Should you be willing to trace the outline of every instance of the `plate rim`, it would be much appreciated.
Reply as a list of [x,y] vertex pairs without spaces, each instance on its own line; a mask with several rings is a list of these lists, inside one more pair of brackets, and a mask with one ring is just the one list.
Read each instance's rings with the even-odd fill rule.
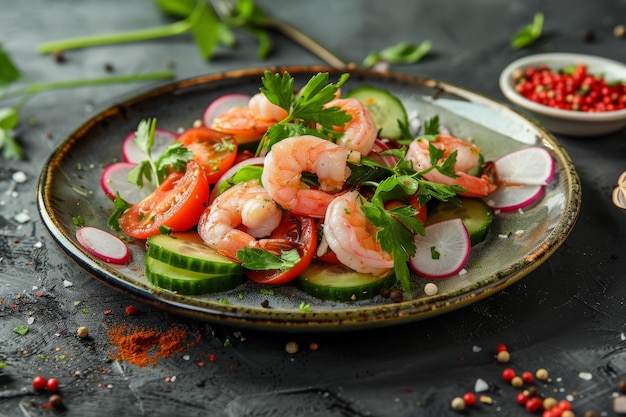
[[[511,285],[537,268],[558,249],[572,231],[579,214],[582,194],[580,179],[566,150],[550,133],[521,113],[506,104],[479,92],[435,79],[393,72],[385,73],[361,69],[339,69],[318,65],[313,66],[299,65],[241,69],[193,77],[173,82],[138,93],[131,93],[103,106],[103,110],[84,122],[62,141],[58,145],[43,165],[37,185],[37,207],[45,228],[58,246],[76,263],[91,275],[113,288],[139,300],[175,314],[216,323],[249,328],[283,332],[338,331],[376,328],[416,321],[458,309],[483,299]],[[453,297],[434,296],[381,305],[365,306],[354,309],[338,309],[320,312],[280,311],[244,306],[211,304],[213,312],[183,301],[191,297],[146,289],[124,280],[123,276],[104,268],[101,261],[82,250],[70,239],[56,219],[47,211],[49,198],[47,191],[51,181],[51,172],[55,165],[82,134],[103,120],[129,106],[166,93],[182,93],[187,89],[226,79],[237,79],[256,75],[261,76],[266,70],[277,72],[287,71],[291,74],[327,72],[331,74],[351,73],[350,77],[376,78],[412,84],[419,84],[456,95],[467,100],[502,109],[536,128],[543,145],[552,149],[564,169],[569,195],[565,202],[565,209],[558,222],[540,247],[495,276],[485,278],[490,281],[476,290],[468,290]],[[241,310],[254,311],[252,315]]]

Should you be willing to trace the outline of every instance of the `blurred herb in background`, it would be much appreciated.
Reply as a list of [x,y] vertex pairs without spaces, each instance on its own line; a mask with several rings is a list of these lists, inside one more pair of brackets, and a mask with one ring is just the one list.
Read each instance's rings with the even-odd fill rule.
[[181,20],[161,26],[145,28],[107,34],[84,36],[63,40],[48,42],[39,45],[37,49],[41,53],[57,53],[65,50],[120,43],[142,41],[177,36],[188,33],[192,34],[201,55],[204,59],[211,59],[219,45],[234,47],[236,43],[236,39],[233,29],[240,28],[247,30],[255,36],[259,42],[258,57],[263,58],[268,55],[272,47],[270,39],[266,31],[259,29],[266,15],[255,4],[253,0],[236,0],[231,16],[221,18],[206,0],[155,0],[158,7],[165,13]]
[[419,61],[432,49],[432,43],[428,40],[416,45],[406,42],[402,42],[384,49],[379,52],[372,52],[363,60],[363,67],[370,68],[379,63],[400,64],[411,64]]
[[161,79],[172,78],[175,74],[171,71],[156,72],[88,79],[84,79],[43,83],[39,83],[26,79],[21,73],[0,43],[0,102],[7,101],[13,99],[15,103],[0,108],[0,150],[4,159],[21,159],[23,155],[23,150],[14,138],[13,133],[19,122],[19,111],[29,98],[38,93],[49,90],[84,86],[157,80]]
[[528,46],[532,44],[539,39],[542,33],[544,20],[544,15],[541,13],[536,13],[532,23],[525,26],[517,32],[511,41],[512,48],[519,49]]

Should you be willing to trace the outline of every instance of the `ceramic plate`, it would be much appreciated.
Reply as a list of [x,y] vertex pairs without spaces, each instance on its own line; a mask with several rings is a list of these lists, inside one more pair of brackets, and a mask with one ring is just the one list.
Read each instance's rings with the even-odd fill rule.
[[[108,264],[93,257],[77,243],[72,217],[80,215],[85,224],[107,229],[106,221],[114,206],[100,189],[99,178],[104,167],[121,159],[121,142],[144,118],[157,117],[159,128],[175,131],[192,126],[212,100],[226,93],[254,94],[259,90],[264,69],[250,69],[200,77],[174,83],[122,101],[89,120],[63,141],[47,162],[41,174],[38,187],[38,205],[43,222],[54,239],[67,254],[90,273],[124,293],[172,312],[198,319],[245,328],[287,331],[328,331],[380,327],[423,319],[471,304],[501,290],[533,271],[563,243],[573,227],[579,211],[581,195],[580,182],[569,156],[550,134],[516,111],[485,96],[439,81],[397,74],[386,74],[354,70],[342,90],[347,91],[364,84],[389,90],[403,101],[410,115],[417,115],[422,121],[438,115],[441,123],[461,138],[471,138],[481,147],[486,158],[493,158],[513,150],[532,145],[546,147],[556,160],[556,175],[541,201],[521,212],[497,215],[487,239],[472,250],[465,274],[438,281],[439,293],[426,297],[423,288],[427,281],[419,277],[413,277],[413,298],[397,304],[379,296],[367,301],[344,303],[317,300],[289,285],[275,287],[270,295],[252,283],[228,292],[203,296],[184,296],[155,288],[145,278],[143,270],[144,241],[130,241],[132,260],[124,266]],[[290,71],[298,88],[319,72],[329,72],[334,83],[340,74],[336,70],[325,67],[289,67],[272,69]],[[502,233],[523,230],[522,237],[502,238]],[[310,305],[310,312],[300,311],[302,301]],[[262,299],[268,299],[270,308],[261,307]]]

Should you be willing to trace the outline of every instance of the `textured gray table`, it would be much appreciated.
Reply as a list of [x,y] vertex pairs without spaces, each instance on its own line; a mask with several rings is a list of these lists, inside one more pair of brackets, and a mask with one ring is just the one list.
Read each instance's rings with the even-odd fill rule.
[[[41,93],[24,105],[17,133],[27,157],[22,161],[0,160],[0,361],[7,364],[0,374],[0,416],[41,415],[94,416],[106,415],[265,416],[433,416],[458,415],[450,407],[450,399],[473,389],[478,378],[487,382],[494,405],[479,404],[466,415],[526,415],[526,411],[514,402],[517,391],[501,379],[502,366],[492,358],[496,345],[506,343],[512,354],[511,366],[521,371],[547,367],[553,379],[541,389],[559,400],[571,395],[577,416],[594,409],[599,415],[613,415],[612,403],[619,381],[626,376],[624,329],[626,286],[626,217],[610,204],[610,193],[619,174],[626,168],[626,132],[589,140],[559,137],[581,173],[584,197],[579,220],[568,240],[545,264],[513,286],[467,308],[414,324],[356,333],[294,335],[258,332],[204,324],[177,317],[128,298],[85,273],[57,248],[38,219],[34,196],[39,172],[55,146],[76,127],[116,97],[154,86],[147,84],[129,84]],[[433,41],[433,54],[418,64],[393,67],[398,72],[440,79],[504,100],[497,86],[497,77],[508,61],[526,54],[550,50],[589,53],[626,61],[626,39],[613,37],[613,26],[624,23],[625,1],[506,1],[487,0],[447,1],[282,1],[262,2],[271,12],[292,22],[348,60],[360,63],[367,53],[403,41]],[[119,74],[164,70],[173,62],[178,79],[232,69],[288,64],[318,64],[322,62],[295,44],[275,34],[276,51],[264,62],[256,59],[256,40],[241,33],[237,50],[221,50],[210,63],[200,60],[190,36],[141,43],[101,47],[67,52],[63,64],[34,52],[37,44],[49,40],[158,25],[169,22],[150,1],[0,1],[0,41],[24,73],[38,82],[107,75],[107,63]],[[201,338],[199,343],[148,368],[111,360],[107,331],[124,323],[166,328],[178,325]],[[509,45],[509,38],[539,10],[546,16],[544,38],[531,48],[515,52]],[[48,394],[33,395],[28,387],[36,374],[58,377],[65,406],[62,410],[47,409]],[[89,327],[91,338],[82,341],[74,335],[80,325]],[[295,340],[301,348],[295,356],[285,353],[285,343]],[[33,320],[27,335],[19,336],[12,329],[29,321]],[[12,174],[23,170],[28,181],[13,185]],[[14,217],[24,211],[31,219],[21,224]],[[132,303],[139,314],[129,317],[124,309]],[[315,352],[307,349],[311,341],[320,346]]]

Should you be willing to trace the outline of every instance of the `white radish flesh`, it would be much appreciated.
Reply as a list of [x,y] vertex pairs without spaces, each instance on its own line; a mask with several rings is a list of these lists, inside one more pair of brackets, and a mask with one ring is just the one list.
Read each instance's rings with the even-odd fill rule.
[[546,149],[539,147],[528,147],[506,154],[494,161],[496,172],[498,182],[510,185],[548,185],[553,178],[554,174],[554,161],[551,155]]
[[143,200],[155,190],[155,186],[144,178],[144,183],[142,188],[128,181],[128,174],[137,164],[125,162],[117,162],[105,168],[101,176],[100,181],[101,186],[106,195],[112,199],[116,199],[116,192],[119,192],[121,198],[131,204],[136,204]]
[[246,107],[251,99],[251,96],[242,94],[227,94],[213,101],[206,109],[203,116],[203,122],[205,126],[212,127],[213,122],[217,116],[218,116],[233,108],[242,107]]
[[[124,141],[122,148],[122,153],[125,161],[137,164],[149,157],[139,149],[135,141],[135,132],[130,133]],[[177,137],[175,133],[161,129],[155,129],[154,143],[151,149],[151,155],[153,159],[157,159],[161,154],[171,143],[175,141]]]
[[94,227],[86,226],[77,230],[76,237],[79,243],[91,254],[107,262],[117,264],[123,264],[127,262],[130,257],[130,251],[124,242],[115,236],[103,230]]
[[483,199],[492,209],[501,211],[502,212],[511,212],[528,206],[537,201],[544,193],[544,186],[536,185],[509,186],[501,183],[496,190]]
[[462,220],[455,218],[434,223],[426,227],[424,236],[420,235],[415,235],[416,253],[410,259],[409,264],[414,271],[425,278],[434,279],[446,278],[455,275],[461,271],[467,262],[471,248],[471,241],[467,230]]

